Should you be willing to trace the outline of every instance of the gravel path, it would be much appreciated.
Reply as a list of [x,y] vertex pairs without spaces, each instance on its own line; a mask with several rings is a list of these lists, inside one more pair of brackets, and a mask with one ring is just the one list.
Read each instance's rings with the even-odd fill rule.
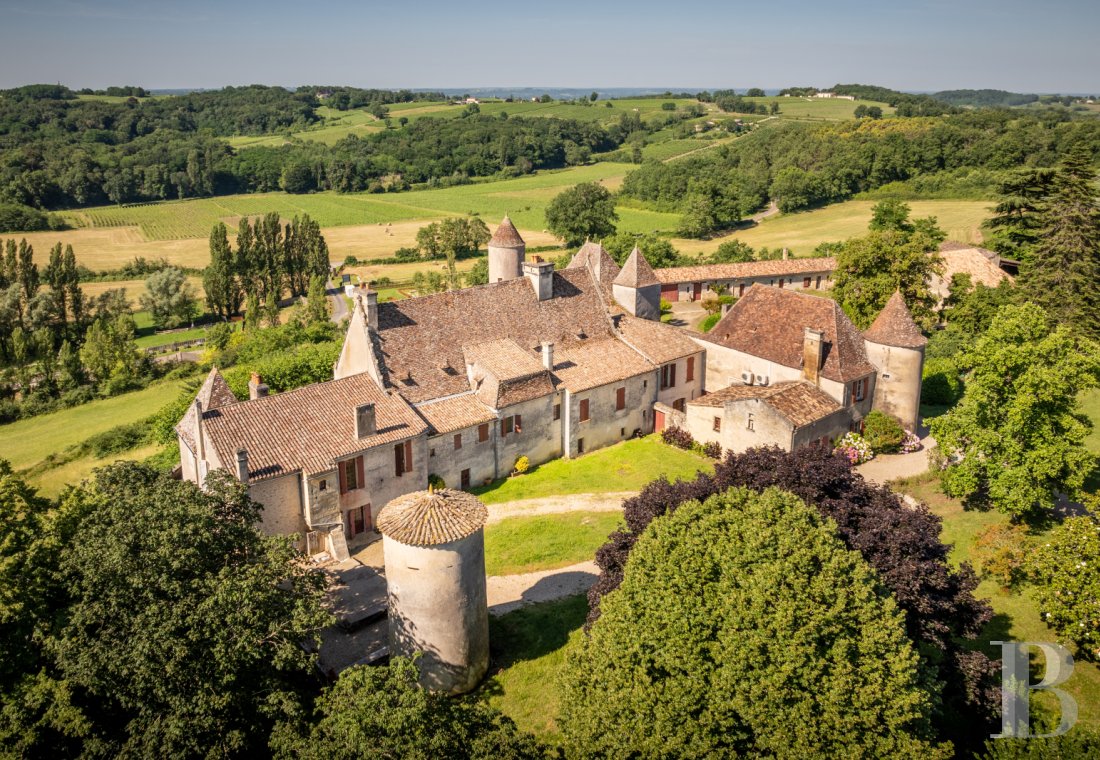
[[914,476],[922,474],[928,470],[930,450],[936,446],[935,440],[926,435],[921,441],[922,446],[921,450],[908,454],[884,455],[878,455],[872,460],[855,468],[865,479],[880,484],[885,484],[892,480]]
[[594,561],[587,561],[566,567],[553,570],[505,576],[488,576],[487,581],[487,595],[490,614],[502,615],[529,604],[553,600],[585,592],[596,582],[599,572]]
[[511,517],[562,513],[574,511],[621,511],[623,500],[636,495],[636,491],[599,494],[575,494],[536,499],[520,500],[486,505],[489,513],[487,523],[492,524]]

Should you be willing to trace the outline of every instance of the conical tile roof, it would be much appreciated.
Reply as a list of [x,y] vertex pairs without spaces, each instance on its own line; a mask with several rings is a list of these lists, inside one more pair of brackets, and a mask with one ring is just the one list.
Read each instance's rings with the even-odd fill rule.
[[900,291],[895,291],[869,329],[864,332],[864,338],[871,342],[895,347],[918,348],[926,344],[927,340],[912,318]]
[[660,284],[654,272],[636,245],[613,284],[634,288],[646,287]]
[[525,246],[525,242],[520,235],[508,216],[505,216],[496,230],[489,242],[489,246],[504,247],[512,247]]
[[464,538],[474,533],[485,525],[488,515],[487,509],[481,501],[471,494],[450,489],[416,491],[390,501],[378,515],[377,528],[385,536],[405,544],[420,546],[430,546],[448,543]]

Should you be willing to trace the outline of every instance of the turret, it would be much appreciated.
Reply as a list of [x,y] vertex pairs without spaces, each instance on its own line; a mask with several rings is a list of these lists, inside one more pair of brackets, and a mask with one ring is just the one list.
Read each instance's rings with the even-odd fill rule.
[[643,319],[656,320],[660,319],[660,283],[649,264],[636,245],[623,267],[612,283],[612,293],[615,300],[630,314]]
[[865,348],[868,359],[879,371],[874,393],[873,408],[896,417],[906,429],[917,432],[920,421],[919,409],[925,345],[928,341],[914,321],[899,291],[894,293],[869,329],[864,334]]
[[488,244],[488,260],[489,282],[493,283],[517,278],[523,275],[522,267],[525,257],[525,243],[510,219],[506,215],[492,237]]

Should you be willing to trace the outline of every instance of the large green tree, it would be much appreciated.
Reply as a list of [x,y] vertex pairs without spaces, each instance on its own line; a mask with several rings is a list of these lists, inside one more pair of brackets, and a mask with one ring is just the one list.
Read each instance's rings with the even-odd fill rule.
[[1100,377],[1100,356],[1096,345],[1077,336],[1065,327],[1052,328],[1042,307],[1030,304],[1002,307],[983,336],[969,349],[955,357],[956,366],[966,374],[965,392],[959,403],[946,414],[931,419],[930,429],[946,459],[941,483],[949,495],[993,506],[1016,517],[1053,509],[1058,493],[1077,495],[1097,460],[1083,445],[1091,425],[1080,409],[1078,398],[1082,390],[1096,386]]
[[1031,300],[1043,307],[1058,323],[1073,327],[1094,338],[1100,338],[1100,289],[1096,286],[1100,279],[1100,192],[1096,187],[1096,174],[1088,150],[1081,146],[1065,157],[1055,174],[1050,191],[1042,206],[1038,236],[1032,248],[1031,261],[1022,269],[1021,286]]
[[563,240],[567,246],[579,246],[587,240],[599,240],[614,233],[618,217],[613,196],[607,189],[594,182],[581,183],[558,194],[548,205],[545,211],[548,229]]
[[994,215],[986,221],[985,225],[990,231],[987,242],[990,248],[1010,259],[1026,262],[1031,262],[1035,244],[1039,240],[1042,223],[1041,209],[1044,201],[1052,186],[1054,171],[1048,168],[1028,168],[1015,171],[997,185],[998,202],[994,209]]
[[203,273],[203,287],[205,292],[207,305],[211,311],[225,320],[239,312],[243,296],[240,283],[234,270],[234,256],[229,243],[227,229],[224,223],[219,222],[214,225],[209,239],[210,261]]
[[139,296],[142,307],[150,311],[155,325],[161,328],[175,327],[193,320],[198,310],[196,296],[193,288],[182,271],[174,267],[168,267],[150,275],[145,281],[146,291]]
[[350,760],[367,757],[390,758],[397,760],[427,760],[438,758],[497,760],[524,760],[551,756],[531,735],[519,732],[508,718],[483,703],[452,698],[424,690],[417,684],[418,666],[413,662],[396,657],[387,667],[357,666],[344,671],[336,682],[318,700],[315,721],[284,722],[276,730],[271,741],[276,757],[328,760]]
[[600,601],[600,617],[569,652],[563,673],[561,726],[570,750],[580,757],[710,757],[754,755],[785,757],[943,757],[946,752],[932,740],[930,717],[939,702],[932,681],[920,665],[918,653],[906,635],[904,616],[865,560],[845,548],[832,525],[794,495],[777,490],[731,489],[705,501],[683,503],[675,512],[653,520],[632,549],[621,585]]

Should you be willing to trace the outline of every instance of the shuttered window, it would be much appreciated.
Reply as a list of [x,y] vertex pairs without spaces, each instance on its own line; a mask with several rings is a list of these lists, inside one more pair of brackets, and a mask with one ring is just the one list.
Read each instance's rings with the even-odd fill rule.
[[589,399],[584,399],[579,402],[579,421],[584,422],[589,420]]
[[686,376],[685,378],[688,383],[694,380],[694,369],[695,357],[688,357],[686,365]]
[[616,389],[616,410],[623,410],[626,406],[626,390],[624,386],[620,388]]
[[478,442],[484,442],[488,441],[489,437],[489,423],[485,423],[478,426]]

